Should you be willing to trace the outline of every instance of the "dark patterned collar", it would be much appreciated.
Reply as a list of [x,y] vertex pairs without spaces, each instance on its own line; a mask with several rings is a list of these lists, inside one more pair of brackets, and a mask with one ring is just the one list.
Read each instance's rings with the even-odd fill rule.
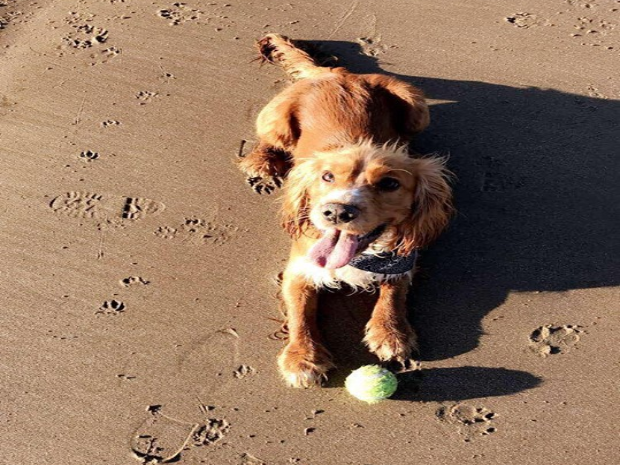
[[364,271],[380,274],[402,274],[410,271],[414,268],[418,255],[418,251],[414,251],[406,256],[400,256],[393,252],[386,252],[375,254],[363,254],[353,258],[348,264],[349,265]]

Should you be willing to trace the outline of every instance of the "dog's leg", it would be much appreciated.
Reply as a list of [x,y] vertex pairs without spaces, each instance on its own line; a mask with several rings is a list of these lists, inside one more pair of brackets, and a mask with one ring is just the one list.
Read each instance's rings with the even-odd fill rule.
[[317,306],[317,291],[301,277],[285,271],[282,284],[282,293],[287,313],[287,322],[289,333],[289,341],[278,357],[278,363],[281,374],[289,385],[295,387],[309,387],[321,384],[327,373],[333,366],[329,354],[319,341],[319,334],[316,320]]
[[381,284],[379,297],[372,314],[371,318],[366,327],[366,334],[364,341],[371,351],[381,360],[385,362],[396,362],[407,368],[413,353],[417,352],[417,339],[414,331],[407,319],[406,298],[411,278],[407,276],[399,280]]
[[287,74],[296,80],[315,77],[330,72],[330,68],[318,66],[309,54],[297,47],[291,40],[284,36],[277,34],[269,34],[257,42],[261,57],[266,61],[281,65]]
[[284,178],[292,166],[291,158],[288,153],[269,144],[260,141],[245,157],[239,159],[238,164],[239,168],[247,175],[247,183],[259,194],[270,194],[276,189],[281,187]]
[[292,167],[293,163],[291,153],[295,147],[299,137],[300,131],[296,116],[296,110],[298,102],[298,91],[293,87],[289,87],[276,96],[262,109],[257,118],[256,125],[256,131],[259,141],[250,153],[238,161],[239,168],[248,176],[246,180],[257,193],[270,193],[277,188],[281,187],[283,179]]

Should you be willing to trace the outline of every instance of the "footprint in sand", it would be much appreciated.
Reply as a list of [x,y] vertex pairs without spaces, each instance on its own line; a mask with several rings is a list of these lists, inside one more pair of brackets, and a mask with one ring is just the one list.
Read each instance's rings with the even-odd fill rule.
[[160,405],[147,406],[147,417],[144,421],[136,430],[132,436],[130,442],[132,451],[135,457],[145,463],[155,463],[171,461],[179,456],[181,452],[190,442],[194,433],[198,430],[200,425],[196,423],[190,423],[174,419],[163,414]]
[[178,459],[182,451],[191,447],[209,446],[217,443],[229,432],[230,426],[228,420],[215,418],[207,418],[204,422],[192,423],[172,418],[162,413],[162,405],[147,406],[147,417],[144,421],[135,431],[130,440],[132,451],[135,457],[145,463],[156,463],[173,461]]
[[118,121],[109,119],[102,122],[101,125],[103,128],[107,128],[112,127],[119,126],[122,124]]
[[147,285],[151,282],[139,276],[129,276],[129,277],[121,279],[120,281],[120,285],[124,287],[129,287]]
[[598,6],[595,0],[566,0],[566,1],[570,6],[584,8],[589,9],[594,8]]
[[177,227],[165,226],[161,226],[153,233],[158,237],[165,239],[176,239],[198,245],[205,244],[216,244],[220,245],[228,242],[239,229],[231,224],[219,225],[213,222],[193,217],[191,218],[186,218],[184,222]]
[[185,22],[198,20],[202,16],[203,12],[192,8],[181,2],[174,2],[170,8],[162,9],[157,11],[158,16],[168,21],[170,26],[175,26]]
[[196,398],[216,403],[221,399],[221,395],[233,389],[240,379],[249,378],[256,374],[256,369],[240,362],[242,341],[238,333],[233,328],[227,328],[208,334],[202,339],[187,345],[179,358],[177,369],[177,378],[185,380]]
[[[183,403],[198,400],[201,416],[194,422],[180,420],[164,414],[162,405],[148,406],[146,418],[142,419],[130,438],[130,446],[135,457],[145,463],[158,463],[178,460],[183,451],[195,447],[212,447],[218,445],[230,430],[232,425],[222,414],[215,413],[220,410],[215,406],[225,399],[237,381],[230,375],[236,368],[242,371],[251,371],[250,366],[240,364],[240,335],[232,328],[226,328],[207,334],[199,340],[184,344],[180,352],[176,367],[161,379],[170,378],[169,382],[182,387],[187,399]],[[120,372],[139,375],[144,371],[139,366],[123,368]],[[145,359],[146,365],[151,368],[154,361]],[[175,402],[179,402],[179,397],[175,395]],[[173,407],[167,404],[166,411]],[[153,373],[157,377],[162,373]]]
[[176,76],[173,74],[169,72],[163,72],[158,78],[165,83],[170,83],[175,80],[176,80]]
[[380,35],[375,37],[361,37],[357,39],[357,41],[361,48],[361,53],[367,56],[376,57],[386,52],[388,48],[387,46],[381,43],[381,39]]
[[176,235],[178,230],[175,228],[167,226],[160,226],[154,233],[156,236],[165,239],[172,239],[176,238]]
[[112,299],[112,300],[105,301],[95,313],[96,314],[112,315],[115,316],[120,314],[124,312],[126,308],[125,304],[121,301],[116,300]]
[[65,50],[74,51],[74,53],[81,53],[88,50],[90,58],[96,60],[90,64],[95,65],[105,63],[122,52],[120,49],[114,46],[108,45],[109,33],[107,29],[93,25],[92,22],[96,16],[92,14],[85,14],[71,11],[64,21],[73,29],[67,35],[62,38],[63,43],[60,50],[59,56],[63,56]]
[[458,426],[459,433],[464,437],[464,441],[469,442],[474,438],[480,436],[485,436],[494,433],[497,429],[491,424],[497,415],[490,410],[484,407],[478,407],[468,404],[460,403],[462,404],[456,404],[450,407],[441,407],[436,414],[440,420]]
[[[34,14],[34,12],[27,13],[27,12],[17,9],[17,4],[11,2],[11,8],[0,8],[0,30],[1,30],[13,24],[22,24],[27,22],[31,19]],[[0,2],[0,7],[8,7],[10,3],[4,2]]]
[[139,91],[136,95],[136,99],[138,100],[140,105],[144,105],[151,101],[151,100],[159,95],[159,93],[155,91],[142,90],[144,91]]
[[73,25],[74,31],[63,38],[64,43],[70,47],[76,49],[87,49],[105,43],[108,39],[109,32],[105,29],[94,26],[90,24],[82,24],[78,25]]
[[570,36],[579,40],[582,46],[600,47],[602,49],[613,51],[617,50],[617,44],[612,40],[607,37],[616,27],[617,23],[609,21],[605,19],[600,19],[584,16],[577,18],[577,24],[573,24],[573,31]]
[[115,196],[111,195],[74,191],[58,195],[50,202],[49,206],[55,213],[71,217],[89,219],[99,223],[121,223],[125,220],[134,221],[161,212],[165,208],[164,204],[147,198]]
[[85,150],[80,153],[80,158],[81,158],[88,162],[95,160],[99,158],[99,154],[100,153],[89,150]]
[[554,326],[552,325],[544,325],[534,330],[529,337],[531,350],[538,355],[545,357],[549,355],[560,354],[568,352],[571,348],[575,346],[580,339],[580,334],[584,331],[581,327],[573,325]]
[[539,25],[540,23],[536,16],[530,13],[524,12],[519,12],[505,18],[504,17],[505,21],[509,23],[518,28],[523,28],[525,29],[534,26]]
[[142,219],[147,214],[157,213],[163,209],[163,204],[148,199],[140,198],[136,198],[126,197],[121,218],[132,220]]
[[230,429],[230,425],[228,421],[224,419],[208,418],[204,424],[200,424],[194,432],[192,436],[192,445],[197,446],[202,446],[214,444],[222,439]]
[[100,63],[105,63],[107,62],[111,59],[121,54],[122,53],[122,49],[120,49],[114,46],[111,46],[101,51],[100,59]]
[[607,98],[596,86],[592,84],[588,84],[587,88],[586,89],[589,96],[595,98],[603,99],[607,99]]
[[248,376],[254,375],[257,371],[252,367],[248,365],[240,365],[233,373],[234,377],[238,379],[242,379]]

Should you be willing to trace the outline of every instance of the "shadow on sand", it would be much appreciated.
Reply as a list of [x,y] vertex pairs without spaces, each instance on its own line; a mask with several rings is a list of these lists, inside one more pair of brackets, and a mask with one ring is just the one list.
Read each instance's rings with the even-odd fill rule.
[[[620,102],[565,93],[550,89],[518,88],[473,81],[460,81],[401,75],[393,75],[423,89],[430,99],[444,101],[431,107],[431,126],[415,143],[416,151],[450,153],[449,167],[459,178],[454,187],[458,214],[443,237],[421,256],[419,276],[410,297],[411,319],[418,331],[422,360],[439,360],[457,356],[477,348],[481,334],[481,320],[515,291],[559,291],[620,285],[620,242],[618,235],[620,220]],[[326,294],[322,299],[325,340],[341,367],[373,362],[360,346],[362,331],[372,305],[372,296],[360,295],[345,298],[336,294]],[[433,383],[434,400],[499,395],[534,386],[539,380],[528,373],[470,367],[428,370],[424,384]],[[346,42],[317,42],[321,50],[340,57],[340,63],[355,73],[387,73],[380,68],[376,59],[362,55],[358,44]]]

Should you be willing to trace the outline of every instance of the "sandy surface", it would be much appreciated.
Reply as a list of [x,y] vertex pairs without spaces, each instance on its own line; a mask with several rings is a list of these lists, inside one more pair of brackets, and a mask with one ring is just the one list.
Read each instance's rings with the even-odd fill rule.
[[[2,1],[0,11],[0,462],[8,464],[139,464],[134,455],[169,458],[182,448],[178,464],[241,464],[610,464],[618,450],[619,241],[620,53],[620,3],[611,0],[434,2],[412,1],[223,2],[140,0]],[[412,318],[420,333],[423,372],[403,377],[396,398],[370,407],[352,399],[341,387],[348,370],[373,361],[359,342],[372,296],[324,296],[322,325],[339,367],[325,389],[291,390],[279,380],[274,359],[283,342],[269,338],[278,328],[274,279],[287,258],[288,240],[277,224],[278,199],[254,195],[233,164],[241,140],[252,140],[255,114],[285,83],[281,70],[254,62],[253,40],[271,31],[319,42],[356,72],[388,72],[422,87],[432,100],[432,127],[419,141],[420,150],[450,153],[459,215],[446,235],[426,254],[411,298]]]

